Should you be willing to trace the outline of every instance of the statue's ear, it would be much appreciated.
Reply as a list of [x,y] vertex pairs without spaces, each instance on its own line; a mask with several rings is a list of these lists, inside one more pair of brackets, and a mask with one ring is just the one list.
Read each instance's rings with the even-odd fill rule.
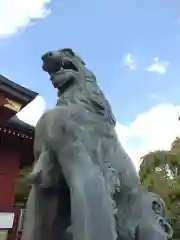
[[66,48],[59,50],[62,52],[66,52],[70,54],[70,55],[74,57],[75,55],[74,51],[70,48]]
[[84,65],[87,65],[85,63],[80,56],[79,56],[70,48],[65,48],[60,50],[61,52],[65,52],[69,54],[73,57],[77,59],[76,60],[80,62]]

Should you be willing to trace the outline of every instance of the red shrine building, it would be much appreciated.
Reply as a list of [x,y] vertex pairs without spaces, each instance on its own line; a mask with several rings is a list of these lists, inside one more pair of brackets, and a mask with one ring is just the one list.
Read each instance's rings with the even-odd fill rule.
[[15,182],[19,174],[21,169],[32,164],[33,160],[33,141],[34,127],[22,121],[17,118],[16,114],[20,111],[32,101],[38,94],[17,84],[13,82],[1,75],[0,76],[0,240],[11,240],[18,239],[17,234],[19,226],[19,221],[21,214],[20,208],[15,206],[14,194]]

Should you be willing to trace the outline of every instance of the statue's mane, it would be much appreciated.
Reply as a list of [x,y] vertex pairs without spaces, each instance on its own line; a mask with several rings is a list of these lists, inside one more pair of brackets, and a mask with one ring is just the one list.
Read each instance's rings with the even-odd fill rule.
[[[50,71],[51,76],[51,80],[56,88],[58,88],[58,96],[59,98],[57,102],[57,106],[62,104],[67,105],[71,103],[81,104],[90,111],[105,117],[111,125],[115,125],[116,121],[114,116],[110,105],[108,101],[98,85],[96,79],[95,75],[85,66],[85,62],[82,60],[80,56],[75,53],[72,49],[68,48],[64,48],[56,51],[49,56],[49,53],[46,53],[42,58],[44,62],[43,69],[49,73]],[[70,75],[66,74],[63,80],[60,76],[58,80],[58,70],[63,69],[68,72],[68,70]],[[55,70],[55,75],[52,74]]]
[[[116,122],[116,120],[113,113],[110,105],[108,101],[97,83],[97,81],[95,75],[89,70],[85,67],[85,66],[83,62],[83,73],[81,79],[82,83],[81,90],[79,90],[78,98],[78,102],[82,103],[87,109],[95,113],[99,114],[103,116],[108,120],[111,125],[115,126]],[[61,95],[60,91],[58,94],[59,98],[58,105],[63,100],[63,96],[61,96]],[[70,101],[72,100],[67,98],[67,102],[72,102]],[[75,88],[75,91],[78,91],[78,88]],[[76,81],[75,84],[79,84]],[[63,95],[66,95],[66,91],[65,94],[62,94]],[[82,64],[81,67],[82,69]]]
[[99,113],[104,115],[112,125],[115,125],[116,123],[115,117],[113,113],[110,105],[108,100],[106,98],[102,91],[97,83],[96,77],[95,76],[91,71],[87,70],[86,81],[86,83],[87,89],[90,94],[89,102]]

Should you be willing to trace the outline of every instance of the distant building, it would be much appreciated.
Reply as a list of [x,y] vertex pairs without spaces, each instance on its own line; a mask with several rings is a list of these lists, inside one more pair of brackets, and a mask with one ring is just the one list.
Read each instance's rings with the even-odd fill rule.
[[0,240],[6,240],[4,239],[12,240],[16,239],[17,230],[19,222],[20,215],[20,209],[14,206],[14,190],[15,180],[18,176],[21,168],[31,165],[33,161],[33,147],[34,127],[18,119],[16,116],[17,113],[31,102],[38,94],[35,92],[21,86],[15,83],[0,75]]

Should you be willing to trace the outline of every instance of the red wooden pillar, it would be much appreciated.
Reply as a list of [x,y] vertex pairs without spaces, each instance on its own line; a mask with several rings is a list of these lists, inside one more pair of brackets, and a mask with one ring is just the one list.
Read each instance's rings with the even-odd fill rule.
[[14,204],[14,192],[15,180],[17,177],[19,173],[20,169],[19,170],[20,162],[20,154],[10,149],[6,150],[7,149],[0,149],[0,209],[6,208],[12,208]]

